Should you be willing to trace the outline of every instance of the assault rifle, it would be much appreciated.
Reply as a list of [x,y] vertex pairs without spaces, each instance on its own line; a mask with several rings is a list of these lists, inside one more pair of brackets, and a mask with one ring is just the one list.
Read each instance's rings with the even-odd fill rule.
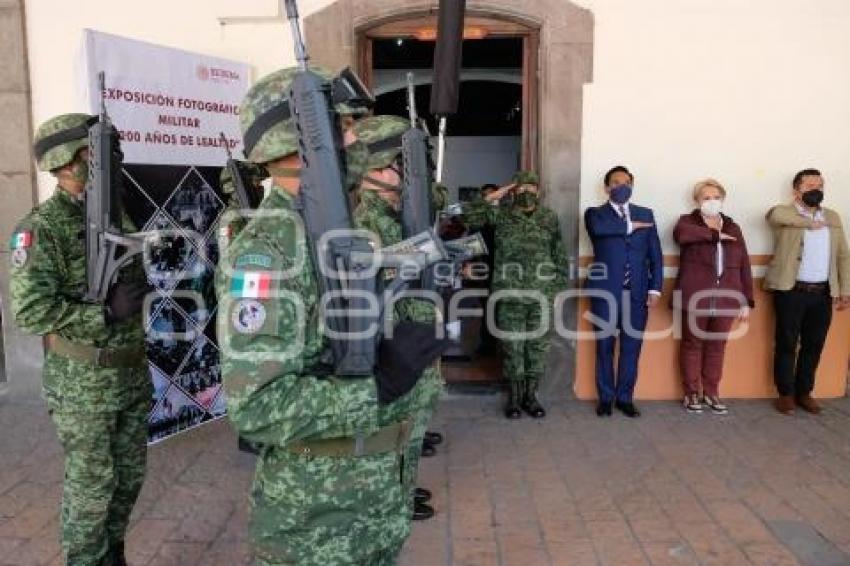
[[[406,239],[425,230],[431,230],[435,222],[435,215],[431,196],[433,181],[433,168],[429,158],[430,154],[429,135],[420,125],[416,107],[413,73],[407,73],[408,108],[411,127],[402,137],[403,174],[402,185],[402,233]],[[483,239],[478,233],[473,235],[441,243],[447,254],[447,259],[453,266],[453,273],[458,273],[462,263],[479,255],[486,255],[488,251]],[[434,269],[427,269],[422,272],[421,281],[422,289],[432,291],[436,289]]]
[[[378,297],[377,267],[388,266],[409,260],[424,263],[426,254],[407,253],[393,259],[392,254],[376,254],[364,232],[354,230],[346,192],[341,155],[341,135],[333,113],[333,84],[309,69],[306,48],[301,34],[296,0],[283,0],[293,37],[296,57],[300,67],[290,85],[288,95],[289,110],[296,125],[301,163],[301,183],[297,205],[303,220],[323,299],[323,317],[330,342],[331,363],[337,376],[352,377],[373,375],[380,335],[373,330],[379,326],[380,312],[373,312],[369,298]],[[405,283],[397,279],[390,288],[391,293],[399,292]]]
[[227,138],[224,132],[220,132],[220,139],[225,149],[227,157],[227,161],[225,166],[231,178],[237,200],[241,209],[256,209],[259,205],[262,199],[262,194],[252,185],[250,191],[246,185],[246,178],[250,178],[250,174],[246,169],[246,164],[233,158]]
[[[103,303],[119,269],[135,255],[142,253],[145,234],[139,233],[124,235],[123,230],[123,219],[121,169],[123,155],[120,148],[119,135],[107,113],[104,99],[102,94],[99,118],[89,126],[89,176],[86,188],[86,222],[85,226],[86,254],[86,287],[83,300],[94,303]],[[99,78],[101,93],[105,92],[105,74],[101,71]]]
[[[433,180],[431,167],[429,161],[429,148],[428,135],[418,125],[418,118],[415,99],[415,90],[412,73],[407,73],[408,110],[410,118],[411,128],[402,135],[403,174],[402,179],[402,209],[401,214],[402,234],[406,238],[433,228],[434,220],[431,193]],[[435,291],[434,269],[426,269],[421,275],[421,289]]]

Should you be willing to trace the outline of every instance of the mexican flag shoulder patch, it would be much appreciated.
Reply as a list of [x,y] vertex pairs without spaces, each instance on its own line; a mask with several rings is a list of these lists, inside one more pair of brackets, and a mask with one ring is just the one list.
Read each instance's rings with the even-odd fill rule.
[[13,234],[10,243],[10,248],[14,250],[15,249],[19,249],[28,248],[32,246],[33,236],[31,231],[18,231]]
[[231,287],[231,294],[236,297],[245,298],[269,298],[272,280],[272,276],[271,272],[263,271],[243,271],[235,274],[232,280]]

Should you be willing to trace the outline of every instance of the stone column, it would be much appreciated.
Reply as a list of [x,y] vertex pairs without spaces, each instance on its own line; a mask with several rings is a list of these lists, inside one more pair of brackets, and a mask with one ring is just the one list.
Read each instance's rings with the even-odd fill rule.
[[0,209],[0,306],[2,310],[2,355],[5,372],[0,379],[0,390],[10,397],[23,398],[36,398],[39,390],[43,351],[40,338],[25,335],[19,331],[12,320],[8,302],[9,276],[9,241],[17,223],[32,207],[37,200],[31,149],[31,106],[25,35],[25,20],[23,0],[0,0],[0,103],[0,195],[3,205]]

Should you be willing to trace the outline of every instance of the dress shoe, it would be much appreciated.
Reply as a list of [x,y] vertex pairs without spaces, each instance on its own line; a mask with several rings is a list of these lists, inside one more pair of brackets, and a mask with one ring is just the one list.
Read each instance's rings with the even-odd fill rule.
[[797,405],[807,412],[815,415],[820,414],[822,410],[820,404],[814,399],[809,395],[801,396],[795,399]]
[[435,446],[441,444],[443,441],[443,435],[437,432],[427,431],[425,434],[424,438],[428,441]]
[[504,411],[505,417],[509,419],[519,419],[521,416],[520,404],[522,396],[522,384],[517,381],[510,381],[510,388],[508,400]]
[[426,520],[432,518],[434,515],[434,509],[429,505],[427,503],[415,501],[412,519],[416,521]]
[[414,488],[414,498],[415,502],[422,503],[426,503],[432,499],[432,494],[430,490],[419,487]]
[[598,417],[612,416],[613,403],[609,401],[599,401],[596,408],[596,413]]
[[793,415],[795,410],[795,402],[793,396],[780,396],[775,402],[775,406],[778,412],[787,415]]
[[436,453],[436,449],[433,444],[427,441],[427,439],[423,439],[421,454],[422,457],[433,457]]
[[617,409],[621,411],[625,415],[630,418],[636,418],[641,416],[640,412],[632,402],[617,402],[616,405]]
[[536,395],[532,395],[531,397],[527,396],[524,399],[522,405],[522,409],[533,418],[538,419],[546,416],[545,410],[536,398]]

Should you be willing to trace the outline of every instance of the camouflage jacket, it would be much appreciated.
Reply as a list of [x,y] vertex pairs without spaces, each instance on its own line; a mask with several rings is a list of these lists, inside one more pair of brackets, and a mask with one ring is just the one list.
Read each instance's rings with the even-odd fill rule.
[[[12,241],[12,262],[10,288],[12,312],[18,326],[25,332],[38,335],[55,333],[76,344],[106,348],[143,348],[144,332],[140,319],[109,325],[105,322],[103,305],[85,303],[81,299],[85,286],[86,269],[84,219],[84,204],[58,187],[49,199],[34,209],[19,223]],[[43,392],[49,404],[57,404],[65,401],[92,410],[113,410],[122,408],[140,395],[149,395],[150,383],[145,369],[127,370],[100,368],[48,353],[44,365]],[[138,257],[132,265],[121,270],[119,279],[137,279],[142,276],[141,263]]]
[[219,303],[218,325],[224,386],[228,399],[228,414],[231,421],[244,438],[267,445],[285,446],[295,440],[348,437],[371,434],[386,424],[404,419],[419,406],[417,389],[386,407],[379,407],[374,379],[346,379],[320,375],[316,369],[328,342],[321,330],[318,282],[300,218],[294,209],[294,200],[276,185],[260,205],[263,216],[254,218],[221,254],[216,280]]
[[494,206],[482,199],[464,204],[463,210],[466,223],[470,228],[479,228],[490,224],[494,230],[494,271],[492,279],[492,290],[538,290],[552,296],[567,287],[568,259],[560,233],[557,216],[550,208],[540,205],[531,213],[522,212],[511,206]]
[[[360,229],[368,230],[377,236],[381,247],[389,246],[399,243],[403,239],[399,213],[395,210],[374,191],[365,190],[361,192],[360,200],[353,214],[355,226]],[[426,301],[412,298],[401,298],[395,304],[395,315],[397,321],[406,320],[428,323],[434,323],[434,306]],[[396,270],[384,270],[385,277],[390,278],[396,276]]]
[[251,531],[256,557],[270,563],[327,564],[370,564],[389,549],[398,550],[409,532],[409,492],[402,480],[402,445],[396,451],[333,457],[302,452],[294,453],[291,444],[323,439],[368,436],[387,424],[404,420],[411,422],[434,402],[432,391],[421,382],[407,395],[386,406],[378,405],[376,384],[372,378],[345,379],[317,374],[315,365],[328,343],[321,332],[318,282],[300,217],[294,210],[294,200],[275,185],[259,208],[265,215],[254,218],[222,253],[216,278],[219,301],[218,325],[224,386],[228,399],[228,417],[243,437],[262,444],[253,491]]

